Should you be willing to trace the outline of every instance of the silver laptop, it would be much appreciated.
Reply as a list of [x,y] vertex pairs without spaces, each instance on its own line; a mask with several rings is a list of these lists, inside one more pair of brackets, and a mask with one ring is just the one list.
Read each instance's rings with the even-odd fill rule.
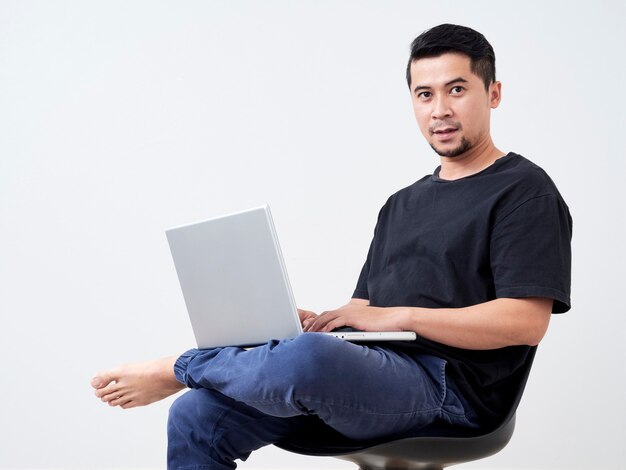
[[[303,332],[268,205],[166,230],[166,234],[196,340],[199,348],[208,348],[228,346],[255,346],[271,340],[291,339]],[[365,341],[414,340],[417,336],[412,332],[379,332],[337,331],[330,334],[346,340]]]

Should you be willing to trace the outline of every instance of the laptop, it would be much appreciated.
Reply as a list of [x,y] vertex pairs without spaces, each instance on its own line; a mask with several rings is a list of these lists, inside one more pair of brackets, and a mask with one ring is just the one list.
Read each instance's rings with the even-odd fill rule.
[[[271,340],[291,339],[303,333],[296,306],[269,207],[269,205],[229,214],[203,221],[168,229],[166,235],[197,344],[200,349],[230,346],[250,347],[266,343]],[[348,341],[383,341],[414,340],[417,336],[412,332],[382,332],[336,331],[329,334]]]

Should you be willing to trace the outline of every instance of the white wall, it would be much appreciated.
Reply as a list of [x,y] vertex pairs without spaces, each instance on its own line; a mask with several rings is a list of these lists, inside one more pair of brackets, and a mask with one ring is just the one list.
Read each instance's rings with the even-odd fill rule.
[[[484,33],[496,50],[505,99],[493,117],[493,134],[498,147],[519,152],[546,168],[560,188],[574,215],[573,310],[555,318],[539,353],[521,409],[515,438],[501,454],[466,468],[618,469],[624,463],[626,320],[620,300],[624,281],[624,128],[624,3],[619,1],[433,2],[405,1],[186,1],[0,1],[0,412],[0,468],[164,468],[166,402],[125,412],[105,407],[93,397],[88,382],[94,372],[117,364],[180,352],[194,344],[163,231],[167,227],[267,202],[271,204],[298,304],[315,310],[338,306],[350,296],[368,245],[378,209],[390,194],[434,169],[438,157],[424,144],[413,119],[403,74],[410,41],[424,29],[442,22],[464,23]],[[294,456],[270,447],[254,455],[242,468],[351,467],[345,464]]]

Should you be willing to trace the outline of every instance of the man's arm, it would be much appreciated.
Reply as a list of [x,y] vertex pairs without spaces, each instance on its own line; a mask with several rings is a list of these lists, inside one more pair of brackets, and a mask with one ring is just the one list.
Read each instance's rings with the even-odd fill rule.
[[413,307],[391,307],[385,308],[369,306],[366,299],[353,299],[346,305],[336,310],[324,312],[318,316],[305,322],[305,331],[330,331],[335,328],[347,326],[366,331],[414,331],[421,337],[454,347],[469,349],[495,349],[508,346],[521,345],[537,345],[544,336],[550,320],[553,300],[548,298],[502,298],[467,307],[454,309],[436,309]]

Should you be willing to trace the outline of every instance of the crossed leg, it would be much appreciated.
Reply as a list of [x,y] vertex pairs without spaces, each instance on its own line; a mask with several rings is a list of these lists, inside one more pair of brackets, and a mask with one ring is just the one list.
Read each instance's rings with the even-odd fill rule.
[[[171,408],[169,424],[169,468],[225,469],[234,467],[234,459],[245,459],[250,451],[288,436],[308,418],[314,417],[350,439],[363,440],[412,434],[441,419],[464,425],[468,424],[463,406],[446,387],[445,361],[431,356],[421,355],[413,357],[384,348],[359,346],[316,333],[305,333],[295,339],[270,343],[248,351],[238,348],[224,348],[212,350],[192,350],[180,356],[124,366],[96,375],[92,381],[96,396],[109,405],[130,408],[149,404],[176,393],[186,386],[195,389],[179,398]],[[259,431],[267,428],[271,432],[267,435]]]

